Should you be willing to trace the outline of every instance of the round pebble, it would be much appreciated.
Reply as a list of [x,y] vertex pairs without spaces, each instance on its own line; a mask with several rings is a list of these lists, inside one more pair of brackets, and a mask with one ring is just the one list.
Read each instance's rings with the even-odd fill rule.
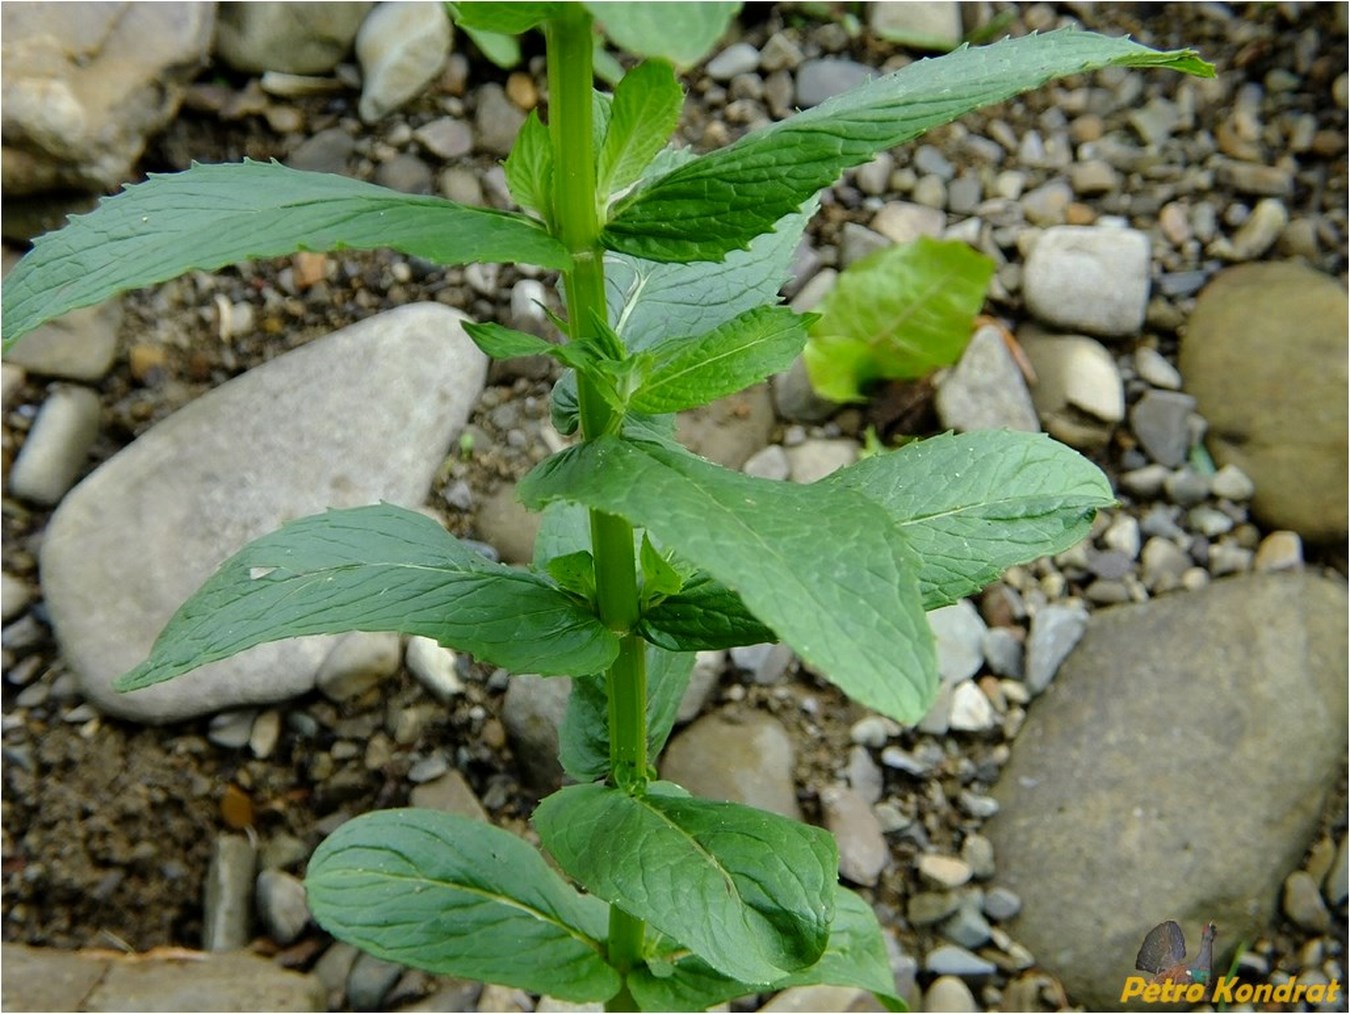
[[963,885],[971,879],[972,873],[970,866],[963,860],[955,857],[938,854],[925,854],[918,857],[916,865],[919,875],[926,881],[940,888],[951,889]]
[[445,703],[464,692],[465,688],[459,674],[457,654],[452,650],[442,646],[432,638],[415,636],[410,638],[405,653],[405,662],[410,673],[435,700]]
[[272,939],[283,945],[290,944],[300,936],[310,919],[304,885],[299,879],[278,869],[265,869],[257,877],[255,888],[255,903],[259,918]]

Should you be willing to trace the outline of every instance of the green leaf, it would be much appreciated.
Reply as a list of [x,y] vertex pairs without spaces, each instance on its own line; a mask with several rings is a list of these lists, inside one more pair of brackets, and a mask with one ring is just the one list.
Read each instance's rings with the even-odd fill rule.
[[330,934],[382,959],[443,975],[470,978],[547,994],[578,1003],[607,1000],[619,990],[619,974],[603,958],[607,921],[607,906],[570,888],[528,844],[508,832],[474,820],[432,810],[407,808],[368,813],[348,820],[318,846],[309,862],[305,883],[309,906],[317,922]]
[[547,573],[560,587],[577,595],[587,602],[594,602],[596,593],[593,556],[589,551],[582,550],[554,557],[547,562]]
[[789,367],[806,342],[806,328],[814,318],[799,316],[786,307],[760,307],[749,310],[705,334],[695,337],[667,338],[648,349],[653,361],[647,376],[628,402],[632,409],[649,414],[676,412],[705,404],[735,392]]
[[813,199],[800,211],[784,217],[775,224],[774,231],[754,238],[748,250],[731,251],[722,263],[695,262],[687,264],[652,262],[616,253],[605,256],[607,301],[610,318],[630,350],[640,351],[669,336],[703,334],[758,306],[777,302],[779,290],[788,279],[793,256],[817,204]]
[[894,995],[894,979],[879,924],[870,906],[854,893],[836,884],[836,906],[827,949],[816,964],[766,986],[751,986],[722,975],[696,955],[669,955],[675,959],[667,975],[656,975],[649,966],[636,969],[628,975],[627,984],[639,1006],[646,1010],[700,1011],[751,993],[777,991],[793,986],[821,984],[858,987],[873,992],[893,1009],[905,1009]]
[[477,2],[473,0],[458,0],[455,5],[457,9],[456,20],[463,27],[509,35],[518,35],[558,15],[566,5],[558,2]]
[[596,188],[601,201],[606,202],[610,194],[624,189],[636,181],[654,157],[664,146],[678,123],[683,103],[683,92],[669,64],[658,60],[647,60],[628,72],[615,90],[608,126],[598,158]]
[[[600,673],[574,679],[566,713],[559,733],[560,757],[565,773],[575,781],[586,782],[604,779],[610,775],[610,747],[608,723],[608,703],[605,674]],[[648,689],[647,714],[648,757],[655,758],[660,754],[672,728],[695,661],[693,653],[665,651],[649,643],[645,649]]]
[[917,576],[919,564],[881,505],[842,485],[798,485],[754,478],[729,471],[667,444],[603,437],[546,459],[521,481],[517,494],[532,508],[563,498],[626,518],[739,594],[747,607],[811,665],[861,703],[901,722],[917,722],[926,712],[938,689],[932,636],[921,608]]
[[682,943],[720,971],[743,982],[766,983],[817,961],[827,944],[835,900],[838,854],[830,833],[784,817],[736,804],[692,798],[675,786],[657,782],[640,798],[601,784],[570,786],[542,801],[533,818],[544,845],[564,869],[588,890]]
[[538,355],[546,355],[568,366],[590,370],[595,369],[594,356],[584,346],[574,343],[555,344],[532,334],[505,327],[500,324],[465,322],[464,328],[476,345],[487,355],[496,360]]
[[157,174],[102,202],[91,214],[72,217],[67,227],[36,239],[32,250],[10,273],[3,288],[3,332],[5,348],[25,332],[72,309],[96,303],[119,292],[164,281],[192,269],[212,270],[250,258],[281,256],[302,250],[372,249],[386,247],[448,265],[478,261],[521,261],[559,269],[568,266],[567,252],[539,224],[523,216],[456,204],[437,197],[409,195],[339,176],[293,170],[276,163],[245,162],[241,164],[197,165],[183,173]]
[[644,638],[667,649],[688,651],[713,650],[780,641],[779,636],[751,614],[739,596],[707,574],[700,573],[686,582],[679,592],[644,610],[638,629]]
[[1098,467],[1069,448],[1044,435],[1003,431],[987,431],[958,435],[946,435],[912,443],[895,452],[875,455],[835,473],[820,482],[827,487],[855,491],[883,508],[923,562],[919,577],[925,609],[937,608],[974,593],[999,577],[1006,568],[1065,550],[1088,536],[1095,511],[1116,502],[1108,480]]
[[536,211],[546,223],[554,223],[553,196],[554,155],[550,131],[540,120],[536,110],[531,109],[503,166],[508,187],[516,203],[523,208]]
[[678,592],[683,582],[681,574],[652,543],[648,535],[643,533],[639,555],[642,578],[642,594],[645,599],[660,599]]
[[155,684],[258,644],[296,636],[366,630],[426,636],[511,670],[553,674],[587,673],[605,668],[618,652],[617,638],[593,614],[539,576],[490,562],[458,541],[432,519],[388,503],[328,512],[294,521],[244,547],[230,559],[175,613],[156,642],[148,660],[115,681],[117,690],[128,691]]
[[509,70],[520,64],[522,57],[519,41],[513,35],[487,31],[461,25],[464,31],[482,54],[497,67]]
[[601,236],[605,247],[654,261],[720,260],[729,251],[739,249],[841,175],[843,171],[971,111],[1040,86],[1058,76],[1083,73],[1109,66],[1166,68],[1211,77],[1214,70],[1191,50],[1158,52],[1129,41],[1069,29],[1006,40],[984,48],[962,48],[943,57],[915,62],[892,74],[874,80],[681,166],[620,202]]
[[620,47],[639,56],[663,58],[682,68],[687,68],[701,60],[724,33],[731,19],[740,8],[740,3],[701,2],[675,3],[624,2],[585,3],[584,5],[602,26],[607,36]]
[[866,400],[860,386],[877,379],[914,379],[959,361],[970,338],[973,318],[980,311],[995,266],[992,260],[960,241],[925,238],[875,251],[847,268],[818,308],[821,317],[812,326],[804,359],[812,385],[820,395],[837,402]]

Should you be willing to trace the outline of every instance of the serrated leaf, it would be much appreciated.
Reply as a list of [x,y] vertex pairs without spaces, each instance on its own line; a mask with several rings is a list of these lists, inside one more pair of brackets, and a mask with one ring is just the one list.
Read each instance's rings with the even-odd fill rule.
[[664,58],[682,68],[687,68],[701,60],[724,33],[731,19],[741,7],[739,3],[691,2],[684,3],[604,2],[583,4],[602,26],[607,36],[620,47],[639,56]]
[[631,409],[650,414],[670,413],[696,407],[736,392],[790,366],[806,342],[806,329],[812,318],[799,316],[785,307],[762,306],[743,313],[702,336],[668,338],[650,347],[651,364],[646,376],[629,401]]
[[895,452],[876,455],[840,470],[820,482],[827,487],[854,490],[882,508],[923,561],[919,579],[925,609],[937,608],[979,591],[1010,567],[1065,550],[1088,536],[1095,511],[1116,502],[1108,480],[1101,470],[1074,451],[1044,435],[1005,431],[985,431],[958,435],[950,434],[912,443]]
[[916,379],[959,360],[970,338],[973,318],[980,310],[995,266],[992,260],[959,241],[921,237],[911,243],[884,248],[866,256],[841,273],[835,285],[817,309],[821,317],[812,325],[804,359],[812,385],[821,396],[836,402],[866,400],[861,386],[878,379]]
[[895,987],[886,947],[874,912],[860,897],[840,886],[836,886],[836,906],[828,944],[818,963],[764,987],[747,985],[722,975],[697,956],[668,956],[668,967],[654,971],[651,963],[630,973],[626,983],[640,1006],[645,1010],[700,1011],[751,993],[776,991],[795,986],[824,984],[855,987],[871,991],[893,1010],[906,1009],[893,994]]
[[818,203],[813,199],[801,209],[775,223],[774,231],[754,238],[748,250],[731,251],[722,263],[697,262],[686,264],[647,261],[617,253],[606,253],[606,295],[610,318],[630,351],[644,350],[667,336],[703,334],[752,309],[778,301],[778,292],[789,277],[791,261]]
[[457,23],[466,27],[509,35],[518,35],[558,15],[567,5],[556,2],[480,2],[476,0],[457,0],[455,18]]
[[554,154],[549,130],[541,121],[536,110],[531,110],[517,135],[511,151],[503,165],[506,181],[512,197],[519,206],[537,212],[546,223],[553,223]]
[[149,659],[114,682],[120,692],[150,686],[258,644],[296,636],[364,631],[389,631],[429,637],[509,669],[546,674],[578,674],[604,669],[618,652],[618,639],[590,612],[539,576],[487,561],[424,515],[388,504],[330,511],[294,521],[244,547],[230,559],[175,613],[155,643]]
[[648,535],[644,533],[641,542],[639,556],[642,579],[642,593],[645,598],[655,598],[668,596],[679,591],[682,583],[681,574],[653,545]]
[[309,862],[305,883],[309,906],[317,922],[332,935],[382,959],[447,976],[465,977],[547,994],[578,1003],[607,1000],[620,989],[619,975],[603,958],[608,907],[571,889],[526,842],[505,831],[471,819],[427,809],[408,808],[367,813],[347,821],[317,847]]
[[978,48],[964,47],[942,57],[918,61],[778,123],[751,133],[729,146],[694,159],[619,202],[601,237],[605,247],[653,261],[719,260],[730,251],[740,249],[823,188],[835,182],[843,171],[980,107],[1005,100],[1064,75],[1084,73],[1109,66],[1166,68],[1211,77],[1214,70],[1191,50],[1159,52],[1130,41],[1067,29],[1043,35],[1032,35]]
[[919,721],[937,693],[937,674],[932,636],[920,605],[917,561],[881,505],[844,486],[786,484],[749,477],[720,467],[667,444],[603,436],[549,458],[529,473],[517,488],[523,502],[534,508],[562,498],[617,515],[651,531],[661,542],[739,594],[750,611],[780,635],[798,655],[859,702],[901,722]]
[[598,155],[596,188],[600,200],[605,204],[609,195],[627,187],[637,180],[650,162],[664,146],[678,123],[683,103],[683,92],[669,65],[661,61],[646,60],[628,72],[615,90],[604,140]]
[[13,268],[3,286],[3,332],[5,349],[27,331],[72,309],[96,303],[119,292],[168,280],[191,269],[210,270],[252,258],[281,256],[298,251],[391,248],[445,265],[487,261],[525,262],[562,269],[569,263],[565,248],[534,221],[520,215],[456,204],[437,197],[409,195],[352,179],[245,160],[242,164],[196,165],[183,173],[157,174],[100,203],[92,213],[72,217],[65,228],[35,239],[32,251]]
[[[574,679],[566,713],[559,732],[560,757],[565,773],[575,781],[586,782],[604,779],[610,775],[610,748],[606,675],[602,673]],[[647,707],[647,723],[648,757],[654,759],[660,754],[673,726],[680,702],[687,687],[695,659],[693,653],[668,651],[647,643],[645,653],[648,692]]]
[[681,590],[643,611],[638,628],[644,638],[667,649],[688,651],[717,650],[746,645],[778,642],[779,636],[753,616],[736,593],[706,574],[698,574],[685,583]]
[[829,832],[745,806],[665,793],[679,788],[654,782],[641,798],[601,784],[570,786],[545,799],[534,813],[534,823],[546,847],[563,868],[587,890],[681,942],[721,972],[743,982],[766,983],[817,961],[827,944],[835,900],[838,854]]

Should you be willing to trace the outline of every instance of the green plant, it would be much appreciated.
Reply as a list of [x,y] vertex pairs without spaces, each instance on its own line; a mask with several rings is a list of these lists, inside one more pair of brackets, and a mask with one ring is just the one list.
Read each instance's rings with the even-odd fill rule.
[[[469,207],[266,164],[210,165],[148,180],[39,241],[4,286],[5,343],[64,311],[189,270],[300,250],[386,246],[443,263],[522,261],[561,271],[567,314],[561,346],[490,323],[468,328],[490,356],[549,353],[569,368],[554,392],[554,419],[582,440],[539,465],[519,486],[527,506],[545,509],[532,569],[491,564],[421,514],[387,505],[338,510],[293,522],[241,550],[171,619],[148,660],[118,681],[124,691],[145,687],[264,641],[304,634],[379,629],[426,636],[515,671],[574,676],[574,694],[560,738],[571,785],[541,802],[533,819],[544,846],[584,893],[561,878],[532,847],[506,831],[412,808],[367,814],[340,826],[313,855],[306,882],[314,915],[331,933],[391,961],[618,1008],[699,1009],[739,995],[804,983],[856,984],[895,1002],[881,933],[869,906],[838,885],[836,846],[825,831],[738,805],[696,799],[653,774],[696,650],[783,639],[814,670],[872,709],[906,723],[924,715],[938,684],[925,611],[979,590],[1010,565],[1064,549],[1085,536],[1095,510],[1113,500],[1104,475],[1066,448],[1042,437],[1002,432],[936,438],[870,457],[809,487],[758,480],[716,467],[675,444],[670,413],[708,402],[786,367],[803,347],[812,319],[772,305],[816,193],[847,169],[969,110],[1065,74],[1113,65],[1211,72],[1191,51],[1159,53],[1126,41],[1064,31],[918,63],[702,157],[663,150],[684,98],[670,64],[711,46],[734,9],[731,5],[460,3],[463,24],[507,36],[542,27],[548,48],[549,124],[531,114],[505,167],[514,198],[535,217]],[[627,73],[611,98],[592,91],[593,17],[620,46],[648,58]]]
[[957,240],[942,241],[923,236],[911,242],[879,249],[846,268],[819,307],[819,318],[810,327],[804,359],[811,384],[820,395],[835,402],[865,401],[862,387],[878,379],[916,379],[959,360],[969,341],[973,321],[983,304],[985,292],[996,267],[990,259]]

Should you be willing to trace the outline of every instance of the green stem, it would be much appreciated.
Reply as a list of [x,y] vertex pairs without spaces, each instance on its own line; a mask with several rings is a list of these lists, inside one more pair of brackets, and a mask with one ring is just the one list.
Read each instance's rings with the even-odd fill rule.
[[[563,14],[547,23],[550,130],[555,154],[554,205],[560,238],[572,256],[572,268],[564,274],[571,340],[585,342],[594,319],[606,320],[604,272],[597,202],[592,131],[593,43],[591,18],[580,5],[568,5]],[[633,528],[623,519],[596,511],[589,512],[599,615],[603,623],[621,635],[620,652],[607,674],[612,773],[617,784],[630,792],[641,793],[647,781],[645,647],[635,631],[639,610]],[[608,950],[609,963],[625,974],[641,960],[645,924],[611,905]],[[583,439],[590,440],[616,430],[622,419],[587,379],[578,375],[578,406]],[[632,998],[626,987],[608,1005],[610,1009],[632,1009]]]

